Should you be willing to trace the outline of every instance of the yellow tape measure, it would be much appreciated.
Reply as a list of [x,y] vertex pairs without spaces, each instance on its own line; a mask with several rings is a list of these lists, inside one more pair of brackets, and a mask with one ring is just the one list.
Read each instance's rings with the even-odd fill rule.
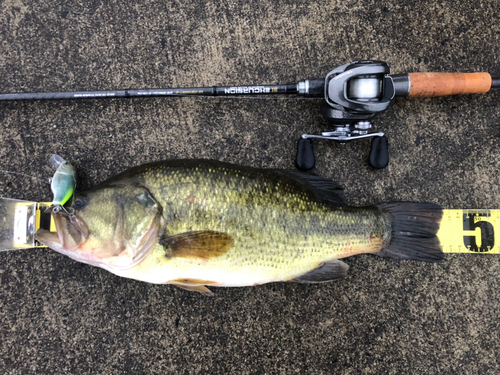
[[[46,210],[51,206],[51,202],[45,202],[39,203],[33,202],[13,201],[14,207],[14,215],[11,246],[10,243],[2,243],[0,247],[12,247],[13,249],[32,248],[45,247],[35,240],[35,234],[37,230],[41,228],[56,232],[56,228],[54,220],[51,214]],[[2,199],[5,206],[6,199]]]
[[500,209],[488,210],[446,210],[445,208],[438,233],[439,240],[444,253],[466,253],[489,254],[500,254]]
[[[444,253],[466,253],[489,254],[500,254],[500,209],[452,210],[445,209],[437,235]],[[34,235],[40,227],[55,232],[55,225],[52,215],[45,210],[51,206],[50,202],[43,203],[29,202],[2,198],[2,203],[8,210],[12,211],[11,215],[3,220],[8,227],[4,228],[12,231],[11,241],[0,242],[0,249],[42,247],[42,245],[35,241]]]
[[[50,202],[44,202],[40,203],[37,203],[37,211],[36,230],[38,230],[41,226],[41,220],[42,214],[53,204]],[[52,232],[56,232],[56,228],[54,220],[51,214],[50,217],[50,225],[48,229]]]
[[[489,210],[487,209],[463,210],[454,210],[444,209],[443,215],[438,233],[437,235],[444,253],[465,253],[488,254],[500,254],[500,209]],[[51,217],[50,224],[50,231],[55,231],[55,224]],[[44,209],[50,206],[50,203],[40,203],[39,208]],[[37,222],[37,229],[41,226]]]

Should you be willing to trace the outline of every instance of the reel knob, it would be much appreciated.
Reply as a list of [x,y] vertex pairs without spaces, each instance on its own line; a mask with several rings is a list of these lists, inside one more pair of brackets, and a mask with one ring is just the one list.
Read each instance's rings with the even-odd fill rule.
[[380,169],[385,168],[388,164],[389,160],[388,149],[388,138],[385,136],[380,136],[376,137],[373,137],[371,143],[371,147],[368,162],[371,167],[376,169]]
[[306,138],[300,138],[297,143],[297,153],[295,162],[296,168],[303,171],[307,171],[315,167],[315,160],[312,139]]

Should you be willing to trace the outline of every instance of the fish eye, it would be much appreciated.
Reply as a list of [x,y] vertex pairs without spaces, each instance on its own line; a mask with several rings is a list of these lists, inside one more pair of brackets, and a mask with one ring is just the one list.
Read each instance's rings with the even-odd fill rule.
[[145,205],[146,206],[154,206],[156,203],[149,193],[147,192],[145,192],[136,196],[137,201]]
[[78,197],[79,198],[76,198],[73,204],[74,207],[77,208],[82,208],[84,205],[84,200],[82,198]]

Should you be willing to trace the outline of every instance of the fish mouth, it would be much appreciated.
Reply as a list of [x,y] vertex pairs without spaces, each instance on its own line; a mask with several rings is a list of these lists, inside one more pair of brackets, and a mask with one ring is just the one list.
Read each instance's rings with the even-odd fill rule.
[[122,241],[122,246],[116,251],[114,255],[107,258],[101,256],[97,253],[98,249],[89,250],[84,249],[84,245],[89,236],[89,229],[83,220],[76,215],[68,215],[67,213],[55,212],[52,213],[56,228],[56,232],[52,232],[42,229],[38,230],[36,234],[36,239],[42,244],[76,261],[103,268],[111,272],[126,270],[133,267],[146,258],[156,243],[161,226],[161,210],[155,217],[149,228],[144,234],[139,242],[134,246],[126,241]]
[[74,258],[74,252],[84,244],[89,235],[89,231],[84,221],[79,218],[75,215],[68,214],[64,212],[54,212],[53,210],[52,215],[56,228],[56,232],[51,232],[44,229],[39,229],[36,233],[36,239],[42,244],[56,251],[71,257]]

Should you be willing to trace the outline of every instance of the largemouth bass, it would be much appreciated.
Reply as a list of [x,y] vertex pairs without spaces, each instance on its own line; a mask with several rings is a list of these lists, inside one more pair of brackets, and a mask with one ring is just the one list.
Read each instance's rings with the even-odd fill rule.
[[173,284],[188,290],[211,293],[207,286],[248,286],[280,281],[315,283],[334,280],[347,276],[348,265],[339,259],[358,254],[369,253],[385,257],[434,262],[442,259],[443,255],[436,235],[443,211],[436,205],[423,203],[391,203],[367,207],[353,207],[346,204],[342,189],[332,181],[313,175],[296,171],[256,169],[207,160],[175,160],[148,164],[130,169],[98,185],[89,191],[78,194],[66,212],[53,212],[57,233],[40,230],[36,236],[41,243],[78,261],[101,267],[117,275],[153,283]]

